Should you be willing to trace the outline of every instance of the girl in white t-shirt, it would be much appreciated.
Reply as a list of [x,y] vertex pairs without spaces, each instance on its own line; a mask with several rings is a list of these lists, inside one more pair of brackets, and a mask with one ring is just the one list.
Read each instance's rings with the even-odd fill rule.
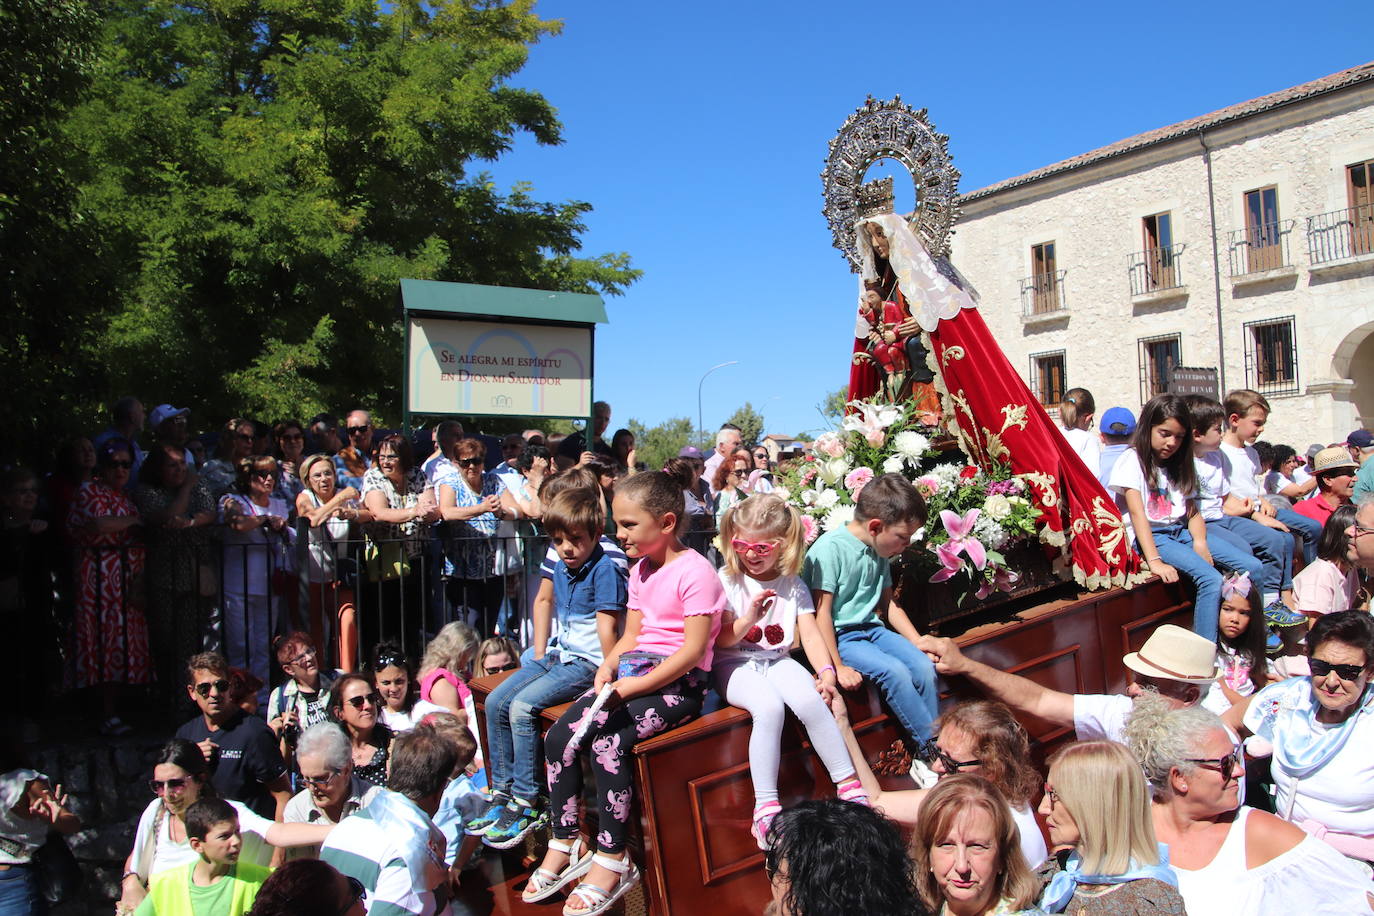
[[1177,582],[1182,574],[1192,581],[1196,588],[1193,631],[1211,640],[1216,640],[1222,575],[1213,567],[1207,540],[1205,523],[1197,508],[1197,477],[1193,459],[1190,415],[1183,398],[1168,393],[1152,399],[1143,407],[1131,447],[1120,456],[1109,477],[1109,486],[1118,496],[1118,502],[1138,550],[1152,571],[1167,583]]
[[[749,749],[750,773],[755,795],[752,832],[761,849],[766,847],[767,828],[780,809],[777,786],[782,728],[788,707],[798,716],[842,799],[866,803],[867,799],[840,732],[823,696],[835,690],[835,670],[817,624],[810,591],[798,575],[806,551],[800,514],[774,494],[755,495],[729,508],[721,520],[720,543],[725,566],[718,573],[728,601],[716,643],[719,650],[713,674],[718,690],[727,701],[748,711],[753,720]],[[816,679],[789,655],[797,635],[817,675]]]
[[1095,402],[1090,392],[1082,388],[1074,388],[1066,392],[1060,406],[1060,431],[1086,465],[1095,475],[1100,472],[1101,456],[1101,441],[1099,436],[1091,431],[1095,412]]
[[1219,715],[1268,684],[1265,648],[1266,629],[1263,614],[1263,601],[1259,586],[1253,585],[1247,572],[1225,576],[1222,585],[1222,600],[1218,619],[1217,662],[1219,676],[1202,700],[1202,706]]

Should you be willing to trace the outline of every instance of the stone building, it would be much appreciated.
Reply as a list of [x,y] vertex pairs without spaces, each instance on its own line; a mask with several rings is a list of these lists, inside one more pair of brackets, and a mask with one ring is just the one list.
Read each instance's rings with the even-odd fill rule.
[[1045,405],[1056,406],[1064,389],[1081,386],[1093,392],[1099,412],[1116,404],[1133,410],[1160,391],[1208,388],[1213,370],[1219,391],[1248,386],[1264,393],[1274,409],[1264,438],[1302,448],[1312,442],[1336,442],[1361,425],[1374,428],[1374,62],[1184,122],[1151,131],[967,194],[953,242],[953,260],[980,291],[985,320]]

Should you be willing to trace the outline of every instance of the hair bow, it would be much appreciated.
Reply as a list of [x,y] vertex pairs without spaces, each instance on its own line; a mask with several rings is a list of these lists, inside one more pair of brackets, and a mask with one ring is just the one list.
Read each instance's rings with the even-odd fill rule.
[[1238,596],[1248,600],[1252,587],[1251,581],[1248,572],[1243,572],[1224,577],[1221,588],[1221,596],[1223,601],[1234,596]]

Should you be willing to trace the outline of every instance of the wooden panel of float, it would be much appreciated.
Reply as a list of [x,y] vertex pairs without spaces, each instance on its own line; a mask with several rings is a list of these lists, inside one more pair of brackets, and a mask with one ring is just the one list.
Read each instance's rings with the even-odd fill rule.
[[[760,853],[749,832],[753,798],[748,765],[749,715],[734,706],[711,710],[695,721],[635,745],[638,827],[632,845],[643,870],[649,912],[660,916],[693,913],[709,907],[714,916],[757,914],[770,896]],[[1192,608],[1183,591],[1154,579],[1135,589],[1083,594],[1049,601],[1019,613],[1014,620],[983,624],[954,635],[969,656],[1058,690],[1074,693],[1124,692],[1128,677],[1120,657],[1138,649],[1150,632],[1163,622],[1191,626]],[[783,806],[833,793],[833,785],[797,721],[789,716],[784,731],[778,793]],[[873,762],[899,738],[898,729],[870,691],[848,696],[854,728],[868,759]],[[1058,744],[1073,737],[1072,731],[1028,716],[1022,717],[1041,759]],[[524,907],[515,892],[520,882],[508,881],[485,890],[485,902],[499,912],[548,912],[548,906]],[[968,683],[940,681],[942,703],[978,694]],[[478,706],[506,674],[473,680]],[[566,708],[556,707],[545,712],[546,727]],[[897,776],[892,788],[911,784]]]

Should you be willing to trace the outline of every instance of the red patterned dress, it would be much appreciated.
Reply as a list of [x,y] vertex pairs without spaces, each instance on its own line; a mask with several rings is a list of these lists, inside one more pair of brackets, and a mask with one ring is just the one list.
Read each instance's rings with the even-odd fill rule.
[[88,526],[95,518],[137,516],[135,505],[122,493],[94,480],[82,484],[73,501],[67,520],[69,531],[78,544],[75,627],[76,635],[75,677],[77,686],[90,686],[108,683],[146,684],[152,681],[147,625],[144,615],[141,579],[146,555],[141,541],[132,528],[113,533],[96,533]]

